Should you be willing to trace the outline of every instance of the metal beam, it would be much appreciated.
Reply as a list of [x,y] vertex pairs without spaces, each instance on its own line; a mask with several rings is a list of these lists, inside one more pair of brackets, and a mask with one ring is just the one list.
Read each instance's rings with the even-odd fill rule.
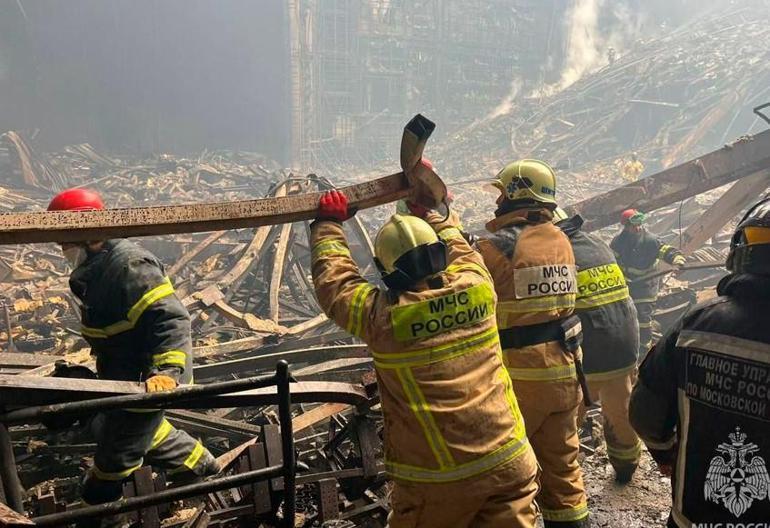
[[617,223],[620,213],[625,209],[631,207],[648,212],[770,168],[770,130],[751,136],[744,137],[722,148],[695,159],[572,205],[567,208],[570,212],[579,212],[586,221],[584,228],[590,231]]

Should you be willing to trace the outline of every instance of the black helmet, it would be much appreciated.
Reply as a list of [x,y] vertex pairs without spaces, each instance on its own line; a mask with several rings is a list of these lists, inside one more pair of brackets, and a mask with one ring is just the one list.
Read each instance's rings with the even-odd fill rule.
[[731,241],[730,251],[726,264],[727,269],[734,273],[749,273],[763,275],[770,275],[770,197],[762,200],[752,207],[739,223]]

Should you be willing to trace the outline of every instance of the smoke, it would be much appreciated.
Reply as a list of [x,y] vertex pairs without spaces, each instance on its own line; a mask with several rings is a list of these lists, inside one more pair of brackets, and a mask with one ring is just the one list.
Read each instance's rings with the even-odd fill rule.
[[482,121],[491,120],[500,116],[509,114],[512,110],[514,101],[518,95],[522,86],[521,80],[517,78],[512,80],[509,93],[505,97],[493,110],[482,119]]
[[616,59],[631,41],[639,36],[643,16],[639,13],[634,13],[624,0],[574,0],[572,7],[565,16],[565,22],[567,37],[567,47],[564,65],[559,81],[536,90],[532,96],[545,96],[552,95],[572,85],[586,74],[596,71],[609,64],[613,53]]

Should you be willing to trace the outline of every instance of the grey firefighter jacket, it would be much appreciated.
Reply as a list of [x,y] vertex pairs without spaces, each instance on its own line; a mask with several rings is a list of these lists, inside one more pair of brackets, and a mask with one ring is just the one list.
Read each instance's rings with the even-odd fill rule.
[[656,271],[659,259],[671,265],[677,256],[682,255],[680,250],[663,242],[655,236],[644,230],[637,235],[624,229],[612,241],[610,246],[629,283],[630,294],[636,303],[655,302],[660,286],[660,277],[638,280],[638,278]]
[[583,367],[588,379],[601,379],[609,375],[616,375],[635,369],[639,344],[639,330],[635,306],[630,298],[627,284],[610,247],[598,238],[581,230],[583,219],[578,215],[556,224],[570,239],[576,260],[578,289],[575,312],[581,319],[583,334]]
[[128,381],[143,381],[156,374],[170,375],[180,383],[190,383],[192,379],[192,351],[190,319],[189,314],[177,297],[160,261],[152,254],[126,239],[108,240],[99,253],[89,255],[88,259],[71,274],[70,287],[81,303],[82,334],[91,346],[92,354],[96,357],[97,373],[101,379]]
[[745,274],[726,276],[717,287],[718,297],[695,307],[657,343],[640,367],[640,378],[633,392],[630,408],[630,421],[657,462],[673,466],[673,508],[669,526],[689,527],[693,524],[704,526],[754,526],[753,522],[770,520],[768,462],[770,458],[770,327],[767,323],[767,315],[770,311],[770,277]]

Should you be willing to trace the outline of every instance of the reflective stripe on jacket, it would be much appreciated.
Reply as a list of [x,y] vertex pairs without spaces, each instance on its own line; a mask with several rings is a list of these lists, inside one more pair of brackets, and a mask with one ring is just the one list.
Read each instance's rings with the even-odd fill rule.
[[111,240],[104,243],[103,250],[89,258],[71,274],[70,287],[81,302],[82,334],[89,343],[97,361],[97,371],[101,379],[131,381],[143,381],[154,374],[163,373],[187,384],[192,378],[192,349],[189,314],[175,295],[170,279],[166,277],[161,263],[152,254],[127,240]]
[[331,221],[314,222],[311,231],[312,269],[317,298],[325,313],[339,325],[368,344],[374,357],[385,424],[386,470],[395,479],[433,483],[460,480],[481,474],[524,453],[528,448],[523,422],[509,377],[503,365],[495,318],[496,298],[487,269],[479,255],[473,251],[455,227],[434,218],[435,228],[448,247],[448,268],[417,286],[415,291],[394,292],[382,290],[364,280],[350,254],[342,227]]
[[[493,277],[498,298],[497,318],[499,329],[515,328],[561,320],[573,314],[577,295],[577,272],[573,252],[567,236],[551,223],[550,212],[535,210],[525,210],[501,215],[486,225],[492,234],[478,240],[476,245]],[[512,379],[526,381],[556,381],[576,379],[574,357],[567,353],[559,340],[504,351],[505,362]],[[537,222],[528,219],[541,214]]]
[[578,295],[576,303],[576,312],[581,319],[583,331],[583,366],[588,379],[604,379],[617,376],[632,370],[636,365],[639,346],[639,331],[636,313],[624,276],[609,246],[598,238],[581,230],[582,219],[579,215],[558,223],[558,227],[570,238],[578,270]]

